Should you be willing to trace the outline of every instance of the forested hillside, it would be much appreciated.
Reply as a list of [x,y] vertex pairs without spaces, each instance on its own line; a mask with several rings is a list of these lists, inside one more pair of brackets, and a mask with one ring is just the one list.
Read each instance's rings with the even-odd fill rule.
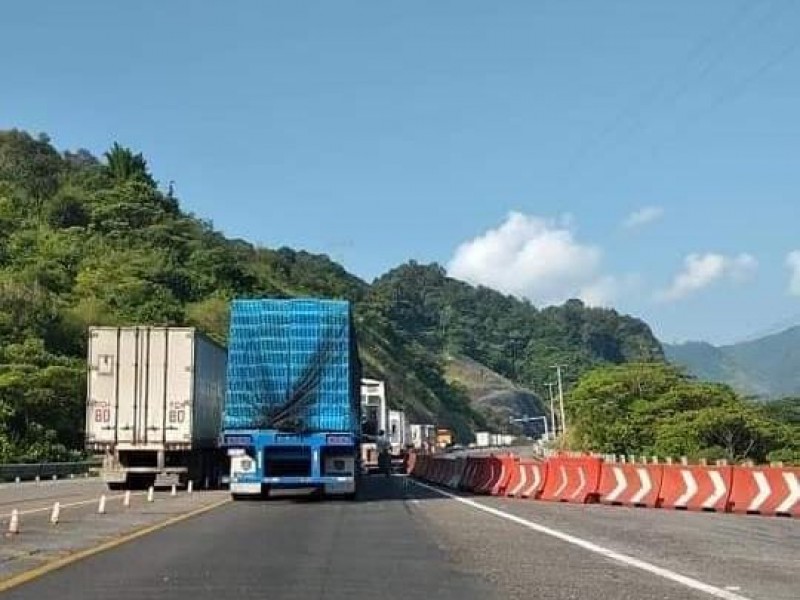
[[161,190],[148,170],[145,158],[116,144],[100,159],[83,150],[59,153],[44,135],[36,138],[19,131],[0,132],[0,461],[68,458],[81,448],[85,393],[86,327],[95,324],[192,324],[225,341],[229,300],[233,297],[308,295],[347,298],[356,303],[358,333],[367,375],[387,378],[393,404],[406,408],[414,418],[454,427],[463,441],[473,428],[486,426],[485,406],[478,410],[470,404],[468,390],[445,379],[446,357],[466,356],[525,386],[538,385],[552,377],[550,366],[556,362],[568,363],[567,379],[574,380],[589,367],[599,364],[663,359],[661,348],[644,323],[606,310],[588,309],[575,300],[562,307],[539,310],[527,303],[447,278],[440,267],[409,264],[394,270],[370,286],[327,258],[285,248],[273,250],[226,238],[209,223],[183,211],[171,190]]
[[674,345],[666,345],[665,350],[670,361],[687,368],[689,372],[700,378],[729,384],[740,393],[761,397],[766,400],[795,395],[800,395],[800,326],[794,326],[782,331],[752,340],[717,347],[704,342],[690,342]]

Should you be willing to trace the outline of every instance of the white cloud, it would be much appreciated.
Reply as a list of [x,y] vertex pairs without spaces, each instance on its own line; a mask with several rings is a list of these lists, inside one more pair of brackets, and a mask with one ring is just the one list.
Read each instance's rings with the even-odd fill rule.
[[743,253],[731,257],[715,253],[698,254],[694,253],[685,257],[683,270],[675,276],[669,288],[658,293],[657,298],[664,301],[672,301],[681,299],[712,284],[721,279],[728,279],[738,282],[743,282],[750,278],[757,268],[758,264],[756,260],[751,254]]
[[599,273],[602,253],[598,247],[576,241],[571,218],[553,220],[511,211],[504,223],[459,246],[448,266],[450,276],[475,284],[483,285],[520,297],[525,297],[540,305],[556,304],[578,296],[588,303],[605,305],[611,302],[617,291],[617,279]]
[[598,279],[581,288],[578,295],[587,305],[599,307],[611,307],[620,296],[629,294],[635,292],[640,287],[641,281],[638,275],[630,274],[622,277],[608,275],[599,277]]
[[787,255],[786,260],[786,264],[790,270],[791,274],[790,277],[789,292],[793,295],[800,296],[800,250],[794,250]]
[[664,208],[657,206],[646,206],[629,214],[623,222],[623,227],[630,229],[636,228],[653,222],[661,218],[664,214]]

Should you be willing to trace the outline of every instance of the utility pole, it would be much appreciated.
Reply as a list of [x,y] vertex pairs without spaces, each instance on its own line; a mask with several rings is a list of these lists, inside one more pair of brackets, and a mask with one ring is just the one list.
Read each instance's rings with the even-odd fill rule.
[[546,382],[545,385],[547,386],[549,393],[550,407],[552,431],[553,431],[553,437],[557,436],[556,420],[554,404],[553,386],[555,385],[554,382]]
[[566,424],[564,407],[563,398],[563,391],[561,369],[567,365],[558,364],[551,367],[556,369],[557,373],[558,390],[559,394],[560,411],[562,430],[562,434],[566,434]]

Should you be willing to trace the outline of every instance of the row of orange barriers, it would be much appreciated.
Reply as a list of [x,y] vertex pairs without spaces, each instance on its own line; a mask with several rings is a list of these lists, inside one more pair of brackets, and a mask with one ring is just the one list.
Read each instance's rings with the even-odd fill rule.
[[555,456],[543,461],[521,458],[512,454],[486,456],[452,457],[429,455],[412,455],[408,466],[410,474],[422,480],[471,493],[574,503],[599,503],[617,505],[786,516],[800,516],[800,468],[609,463],[598,457],[575,457]]

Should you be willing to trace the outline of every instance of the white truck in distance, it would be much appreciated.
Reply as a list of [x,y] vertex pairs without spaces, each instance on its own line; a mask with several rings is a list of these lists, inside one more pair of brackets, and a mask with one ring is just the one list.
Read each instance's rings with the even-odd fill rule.
[[364,378],[361,382],[362,422],[362,432],[361,453],[362,467],[368,472],[378,468],[378,452],[376,438],[380,431],[384,432],[391,446],[391,454],[394,468],[397,469],[404,459],[405,451],[411,444],[411,433],[404,411],[388,409],[385,381]]
[[411,438],[410,442],[414,449],[429,452],[435,450],[436,446],[436,426],[432,424],[412,424],[409,426]]
[[86,449],[103,455],[101,478],[113,489],[177,485],[184,486],[190,478],[199,486],[215,486],[226,470],[227,458],[218,446],[226,379],[227,351],[194,328],[164,327],[91,327],[89,331],[86,421]]
[[385,385],[384,381],[363,378],[361,382],[362,417],[363,421],[362,430],[361,456],[362,466],[368,472],[378,468],[378,451],[375,439],[381,429],[386,433],[388,420],[388,411],[386,397]]
[[404,411],[396,410],[389,410],[389,415],[388,419],[389,423],[387,434],[391,445],[391,452],[394,459],[401,457],[410,442],[411,437],[410,430]]

